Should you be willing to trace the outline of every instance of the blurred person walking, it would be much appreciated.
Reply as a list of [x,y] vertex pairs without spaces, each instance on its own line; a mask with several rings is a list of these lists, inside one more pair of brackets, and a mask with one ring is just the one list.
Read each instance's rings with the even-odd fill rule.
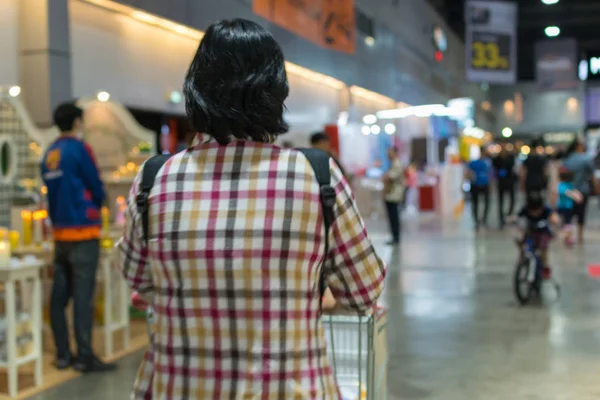
[[418,176],[417,165],[413,160],[407,167],[404,171],[405,186],[403,202],[404,208],[410,211],[415,211],[417,208],[417,194]]
[[514,210],[515,202],[516,181],[515,164],[514,156],[506,149],[506,146],[502,146],[502,149],[498,156],[493,159],[493,166],[497,180],[498,200],[498,211],[500,227],[502,229],[505,224],[505,197],[508,196],[509,204],[507,215],[512,215]]
[[334,161],[340,169],[345,177],[347,177],[346,172],[341,164],[339,160],[339,156],[331,147],[331,142],[329,137],[323,132],[316,132],[311,135],[310,140],[311,147],[326,152]]
[[590,196],[595,192],[600,192],[600,185],[598,180],[594,174],[594,159],[586,153],[586,148],[584,143],[576,138],[569,147],[566,158],[562,162],[564,168],[573,174],[573,188],[583,195],[581,201],[574,204],[573,213],[578,225],[578,234],[579,242],[583,244],[584,238],[584,230],[586,219],[587,204]]
[[573,219],[575,204],[583,202],[583,195],[573,186],[574,173],[562,167],[559,173],[559,182],[557,185],[556,192],[558,196],[557,203],[557,209],[562,221],[564,236],[564,241],[567,246],[574,244],[572,220]]
[[536,192],[545,193],[548,187],[549,173],[549,168],[548,159],[544,152],[543,143],[541,139],[535,139],[531,141],[530,149],[530,153],[522,164],[519,176],[520,176],[520,190],[526,194]]
[[548,204],[553,208],[557,208],[558,206],[560,196],[558,190],[559,185],[561,182],[560,171],[562,167],[561,156],[560,152],[555,152],[548,157]]
[[[92,352],[92,331],[94,312],[94,295],[96,279],[96,272],[99,260],[99,241],[101,233],[100,209],[105,198],[105,191],[90,147],[80,140],[83,111],[72,103],[60,105],[55,111],[53,118],[61,133],[60,137],[48,148],[41,162],[41,175],[48,190],[47,194],[49,214],[53,226],[54,248],[54,269],[53,284],[50,305],[50,320],[57,352],[56,367],[61,370],[72,366],[80,372],[106,371],[115,369],[115,365],[102,363]],[[73,313],[75,337],[77,344],[77,358],[71,353],[69,341],[70,336],[64,311],[72,297],[73,301]]]
[[392,238],[387,245],[398,245],[400,241],[401,229],[401,208],[404,197],[404,172],[399,159],[399,151],[394,147],[390,147],[387,153],[390,164],[390,169],[383,175],[384,191],[384,197]]
[[[471,196],[473,220],[475,225],[475,229],[487,226],[487,222],[490,198],[490,189],[489,189],[491,169],[491,163],[488,157],[487,149],[482,146],[480,156],[478,159],[470,161],[467,165],[467,169],[465,172],[466,179],[470,180],[471,187],[470,192]],[[483,216],[480,218],[479,211],[480,200],[483,200],[484,204]]]
[[[339,306],[361,311],[373,307],[382,290],[386,267],[372,246],[348,184],[337,164],[325,155],[331,184],[321,189],[310,161],[300,152],[271,144],[289,129],[283,119],[284,103],[289,91],[282,51],[270,33],[254,22],[238,19],[212,24],[205,33],[185,78],[186,111],[198,134],[192,147],[171,157],[158,169],[153,185],[147,186],[144,171],[154,159],[149,160],[134,182],[128,200],[125,234],[118,244],[123,274],[131,287],[149,299],[155,312],[155,334],[138,373],[132,399],[283,399],[300,398],[339,399],[339,394],[327,353],[321,318],[322,287],[329,287]],[[334,197],[327,207],[320,199],[326,191]],[[333,222],[329,230],[324,229],[324,220]]]

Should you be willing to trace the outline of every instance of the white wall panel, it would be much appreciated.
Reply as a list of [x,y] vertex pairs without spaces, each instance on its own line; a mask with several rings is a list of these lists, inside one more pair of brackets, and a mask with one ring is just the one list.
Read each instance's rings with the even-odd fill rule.
[[291,141],[294,145],[304,147],[309,144],[309,137],[312,132],[322,130],[326,124],[336,124],[340,110],[340,91],[294,74],[288,74],[288,78],[290,86],[290,94],[286,102],[287,111],[284,117],[290,126],[290,131],[281,140]]
[[126,105],[134,107],[180,113],[184,112],[183,103],[175,107],[166,101],[166,93],[176,89],[181,90],[185,74],[198,45],[196,41],[170,32],[135,21],[125,16],[117,14],[77,1],[71,1],[70,5],[73,88],[74,96],[78,97],[94,95],[98,90],[107,90],[113,99]]
[[[322,48],[253,14],[250,0],[118,0],[118,1],[202,30],[215,20],[239,17],[255,20],[270,30],[281,45],[287,60],[318,72],[332,76],[350,85],[356,85],[413,104],[433,103],[448,99],[448,93],[437,94],[429,86],[428,74],[423,81],[404,69],[404,63],[397,61],[403,57],[415,59],[427,69],[442,77],[456,89],[464,79],[464,45],[443,20],[425,0],[355,0],[357,7],[374,19],[377,41],[373,47],[365,45],[362,34],[358,35],[355,55],[349,55]],[[431,36],[435,24],[446,27],[449,48],[444,63],[438,64],[433,59],[434,51]]]
[[18,0],[0,0],[0,53],[2,57],[0,64],[0,86],[13,85],[19,83],[19,61],[18,38]]
[[[493,87],[491,91],[492,103],[497,117],[496,124],[496,131],[500,132],[503,127],[511,127],[515,133],[526,133],[533,134],[554,131],[581,131],[584,127],[584,90],[582,86],[575,90],[553,91],[540,91],[536,83],[532,82],[518,84],[514,86],[503,86]],[[515,101],[516,94],[520,94],[522,98],[522,110]],[[512,105],[509,109],[505,105],[508,100]]]

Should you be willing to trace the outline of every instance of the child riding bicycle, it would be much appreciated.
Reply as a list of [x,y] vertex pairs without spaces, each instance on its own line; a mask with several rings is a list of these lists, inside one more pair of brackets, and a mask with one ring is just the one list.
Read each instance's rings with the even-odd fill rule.
[[517,215],[513,218],[513,222],[522,222],[526,225],[519,230],[522,232],[522,238],[518,240],[519,246],[531,239],[533,247],[540,253],[540,258],[544,267],[544,277],[549,278],[551,274],[548,262],[548,256],[547,251],[549,243],[553,236],[550,225],[560,223],[560,218],[545,202],[541,194],[537,192],[528,193],[526,204]]

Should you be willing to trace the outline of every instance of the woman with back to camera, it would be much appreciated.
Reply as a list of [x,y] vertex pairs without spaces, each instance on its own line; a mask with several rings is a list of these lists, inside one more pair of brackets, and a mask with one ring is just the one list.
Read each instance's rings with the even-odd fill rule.
[[129,195],[125,235],[119,244],[123,273],[132,288],[152,299],[156,320],[154,341],[138,373],[133,399],[339,399],[339,394],[328,359],[321,321],[320,269],[325,268],[326,283],[340,306],[361,311],[373,307],[382,290],[386,267],[374,251],[346,180],[334,162],[330,160],[331,185],[335,190],[334,221],[330,230],[328,258],[324,255],[325,235],[319,188],[313,169],[301,152],[272,145],[277,136],[288,130],[282,116],[288,87],[282,51],[272,36],[256,23],[240,19],[219,22],[209,27],[189,68],[184,87],[187,113],[198,135],[190,148],[170,158],[158,172],[149,197],[149,241],[142,240],[141,218],[136,205],[140,175],[136,179]]

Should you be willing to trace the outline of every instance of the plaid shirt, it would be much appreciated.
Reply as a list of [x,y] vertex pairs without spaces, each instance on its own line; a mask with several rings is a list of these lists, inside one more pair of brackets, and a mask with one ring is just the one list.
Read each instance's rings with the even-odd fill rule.
[[[129,194],[125,234],[119,243],[122,273],[132,288],[143,294],[152,294],[156,323],[153,344],[139,370],[132,399],[339,399],[339,393],[327,355],[323,326],[320,319],[320,297],[318,281],[324,256],[324,226],[319,198],[319,187],[309,163],[301,153],[262,143],[235,141],[226,146],[196,140],[192,147],[172,157],[159,172],[150,195],[150,236],[148,246],[143,243],[141,221],[135,203],[140,178],[139,174]],[[386,267],[374,250],[358,212],[350,188],[335,163],[331,162],[332,184],[336,191],[335,221],[330,234],[332,263],[327,263],[327,284],[341,305],[358,310],[371,308],[382,291]]]

